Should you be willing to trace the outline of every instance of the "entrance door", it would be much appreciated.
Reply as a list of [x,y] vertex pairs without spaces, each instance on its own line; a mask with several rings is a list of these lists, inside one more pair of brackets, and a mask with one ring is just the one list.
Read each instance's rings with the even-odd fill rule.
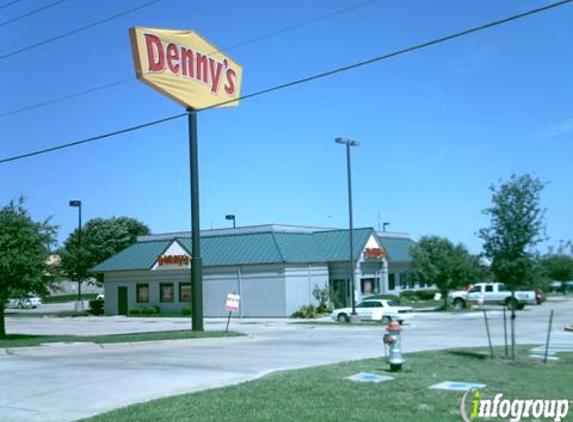
[[340,307],[345,307],[349,305],[349,301],[350,299],[348,290],[348,280],[342,279],[337,279],[332,281],[332,287],[334,292],[337,297],[339,303],[334,303],[335,307],[342,306]]
[[121,287],[118,287],[118,314],[121,315],[127,315],[128,313],[128,291],[127,287],[123,286],[119,286]]

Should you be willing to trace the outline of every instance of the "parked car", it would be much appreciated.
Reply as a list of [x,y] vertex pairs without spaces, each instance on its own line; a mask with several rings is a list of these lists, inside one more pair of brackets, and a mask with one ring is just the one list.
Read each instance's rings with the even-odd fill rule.
[[[399,306],[399,304],[392,300],[382,299],[369,299],[361,302],[356,305],[356,312],[360,319],[361,320],[372,321],[389,322],[393,320],[397,321],[401,323],[405,320],[413,316],[412,311],[412,307],[404,306]],[[352,311],[351,307],[336,309],[331,314],[332,319],[337,321],[348,322]]]
[[43,303],[42,302],[41,298],[34,296],[25,297],[16,299],[8,299],[8,300],[5,306],[8,309],[27,309],[36,308]]
[[506,306],[510,309],[523,309],[526,304],[536,304],[536,295],[534,291],[516,291],[513,298],[511,291],[507,289],[503,283],[479,283],[472,286],[469,291],[457,291],[449,294],[449,298],[455,308],[460,309],[464,308],[469,303],[476,304],[481,302],[485,304],[501,304]]

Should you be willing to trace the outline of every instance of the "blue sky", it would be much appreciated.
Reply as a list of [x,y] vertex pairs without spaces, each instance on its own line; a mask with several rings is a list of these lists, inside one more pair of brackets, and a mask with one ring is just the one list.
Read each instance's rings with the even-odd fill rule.
[[[466,244],[472,253],[482,251],[476,231],[489,223],[481,211],[490,205],[489,186],[514,174],[530,173],[548,183],[542,195],[549,241],[544,247],[573,237],[573,182],[571,162],[573,157],[572,4],[506,25],[286,90],[243,101],[239,107],[206,111],[199,116],[201,228],[228,227],[224,214],[235,213],[238,225],[274,223],[348,227],[345,149],[333,141],[339,135],[359,140],[362,145],[352,151],[355,227],[377,227],[379,221],[391,223],[389,230],[410,232],[415,238],[432,233]],[[189,230],[190,209],[187,122],[181,119],[84,146],[0,165],[0,204],[23,194],[35,219],[52,216],[62,242],[77,223],[77,211],[68,206],[69,199],[82,199],[85,219],[128,215],[144,221],[155,232]],[[189,1],[165,0],[139,11],[41,47],[2,59],[0,114],[134,76],[128,29],[133,26],[196,30],[220,49],[364,2],[357,0],[240,0]],[[550,3],[538,0],[434,0],[378,0],[339,15],[232,50],[227,53],[244,67],[243,95],[359,61]],[[183,108],[135,79],[107,90],[0,118],[0,158],[66,143],[180,113]],[[71,0],[9,25],[2,22],[47,4],[52,0],[24,0],[0,11],[0,56],[143,4],[144,0]]]

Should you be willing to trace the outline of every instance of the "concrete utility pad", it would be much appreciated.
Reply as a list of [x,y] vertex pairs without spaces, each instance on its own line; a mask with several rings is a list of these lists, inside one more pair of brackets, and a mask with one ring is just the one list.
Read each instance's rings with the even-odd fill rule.
[[467,391],[471,389],[481,389],[486,387],[486,384],[463,382],[445,381],[440,383],[433,385],[428,388],[433,389],[439,390],[460,391]]
[[352,381],[359,382],[367,382],[378,383],[393,380],[394,378],[390,376],[374,374],[372,373],[367,373],[361,372],[345,378]]

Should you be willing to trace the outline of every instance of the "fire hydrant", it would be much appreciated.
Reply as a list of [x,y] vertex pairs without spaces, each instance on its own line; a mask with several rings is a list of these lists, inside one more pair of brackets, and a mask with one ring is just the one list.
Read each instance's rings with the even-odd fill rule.
[[383,341],[387,346],[388,344],[389,352],[387,360],[390,365],[390,371],[400,371],[403,363],[405,362],[401,355],[401,328],[400,324],[396,321],[391,321],[386,328],[386,333],[383,338]]

